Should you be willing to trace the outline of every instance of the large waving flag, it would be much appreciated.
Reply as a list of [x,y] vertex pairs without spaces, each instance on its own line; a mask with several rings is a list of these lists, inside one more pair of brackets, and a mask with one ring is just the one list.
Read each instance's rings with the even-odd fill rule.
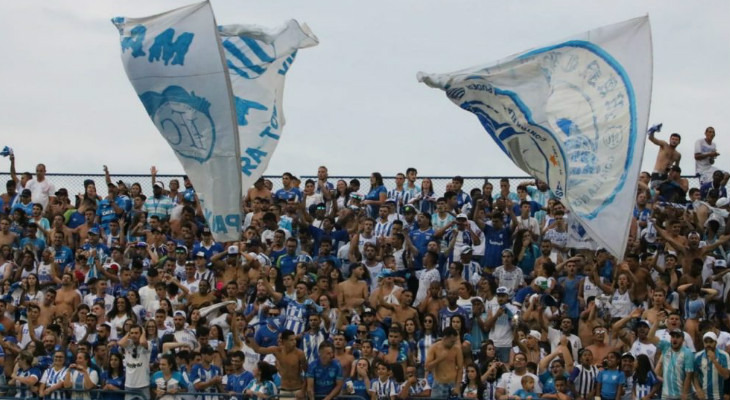
[[616,256],[622,257],[625,250],[641,164],[650,105],[652,78],[652,44],[648,17],[642,17],[587,32],[561,42],[522,53],[488,66],[482,66],[446,74],[418,74],[418,79],[432,87],[443,89],[449,99],[462,108],[475,114],[495,142],[514,163],[529,175],[547,182],[554,193],[561,198],[588,235]]
[[280,138],[285,121],[282,106],[285,76],[294,60],[298,49],[318,45],[318,40],[305,24],[300,26],[295,20],[291,20],[283,27],[272,32],[254,25],[230,25],[219,27],[221,37],[232,86],[238,126],[241,160],[242,186],[244,190],[251,186],[264,172]]
[[224,56],[213,13],[207,1],[145,18],[131,18],[117,17],[112,20],[119,30],[121,37],[122,59],[127,75],[151,119],[172,148],[195,186],[208,223],[216,240],[221,241],[239,240],[241,227],[240,206],[242,189],[240,160],[235,109],[224,63]]

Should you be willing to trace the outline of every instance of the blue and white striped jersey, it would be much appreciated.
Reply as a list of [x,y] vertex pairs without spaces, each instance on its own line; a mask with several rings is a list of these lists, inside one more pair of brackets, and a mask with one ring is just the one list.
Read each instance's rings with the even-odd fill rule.
[[370,392],[375,394],[377,400],[390,400],[391,396],[396,396],[398,392],[397,391],[397,384],[394,380],[389,378],[387,381],[383,381],[380,379],[376,379],[371,382]]

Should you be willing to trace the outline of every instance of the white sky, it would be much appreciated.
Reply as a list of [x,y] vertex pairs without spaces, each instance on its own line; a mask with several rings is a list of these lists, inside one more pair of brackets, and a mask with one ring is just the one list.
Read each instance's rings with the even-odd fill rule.
[[[247,23],[275,27],[292,18],[308,24],[321,41],[318,47],[301,50],[287,77],[284,106],[287,122],[281,142],[266,172],[274,175],[288,170],[298,175],[314,175],[318,165],[327,164],[331,175],[366,175],[377,170],[388,176],[414,165],[421,175],[524,175],[500,152],[473,115],[455,107],[443,93],[416,82],[416,72],[447,72],[490,62],[573,34],[649,13],[654,43],[654,75],[651,123],[664,122],[663,137],[672,132],[682,133],[683,173],[694,173],[693,144],[709,124],[716,127],[720,168],[730,170],[730,154],[724,154],[730,143],[730,78],[730,23],[730,2],[613,1],[395,0],[354,1],[350,0],[212,0],[218,24]],[[36,162],[45,162],[49,172],[100,172],[106,163],[113,173],[146,173],[154,163],[163,174],[183,172],[175,156],[149,119],[125,75],[120,58],[119,36],[109,19],[115,16],[143,17],[188,4],[195,0],[55,1],[23,0],[0,3],[0,111],[0,147],[7,145],[15,148],[19,170],[33,170]],[[652,169],[657,148],[648,143],[643,169]],[[7,171],[7,160],[0,160],[0,170]]]

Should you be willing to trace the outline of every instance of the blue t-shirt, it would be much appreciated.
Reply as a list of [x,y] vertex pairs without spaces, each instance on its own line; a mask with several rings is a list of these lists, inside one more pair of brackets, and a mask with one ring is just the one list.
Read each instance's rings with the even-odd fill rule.
[[283,201],[285,202],[291,199],[296,199],[297,202],[300,202],[302,199],[302,193],[297,187],[293,187],[288,190],[282,188],[276,191],[274,195],[274,198],[279,201]]
[[279,333],[278,329],[272,329],[271,324],[267,323],[266,325],[261,327],[257,329],[254,339],[257,344],[261,347],[269,347],[277,345]]
[[[125,374],[123,370],[120,375],[116,377],[111,376],[108,371],[104,371],[101,375],[101,381],[102,385],[109,384],[113,385],[121,390],[124,390],[125,384]],[[116,400],[123,400],[125,396],[124,394],[111,394],[114,392],[107,392],[104,396],[105,399]]]
[[524,389],[520,389],[513,394],[521,399],[526,399],[530,397],[534,400],[536,400],[540,398],[540,396],[534,392],[529,392]]
[[505,227],[499,230],[489,225],[485,225],[484,229],[485,241],[485,251],[482,262],[482,266],[486,267],[495,268],[502,265],[501,254],[502,256],[502,251],[511,247],[511,237],[509,229]]
[[[387,198],[387,190],[384,185],[382,185],[377,187],[370,190],[365,197],[365,200],[371,200],[380,201],[380,193],[385,193]],[[380,206],[375,205],[368,205],[368,215],[372,218],[377,218]]]
[[348,396],[359,396],[365,400],[369,400],[370,396],[368,392],[368,389],[365,383],[362,379],[358,379],[348,378],[345,382],[345,387],[352,387],[353,393],[346,392]]
[[625,376],[623,372],[618,370],[603,370],[598,373],[596,378],[596,382],[601,384],[601,389],[600,396],[604,398],[615,398],[618,391],[619,386],[625,384]]
[[242,393],[250,381],[254,379],[253,375],[249,371],[244,371],[239,374],[231,374],[227,375],[227,381],[224,389],[228,392]]
[[428,230],[423,231],[419,228],[414,228],[409,232],[409,236],[413,245],[418,249],[418,253],[415,257],[414,264],[417,269],[421,269],[423,265],[422,260],[427,251],[427,246],[430,241],[434,239],[434,230],[431,228],[426,229]]
[[282,276],[290,274],[295,272],[297,263],[297,255],[290,255],[286,253],[279,257],[276,261],[276,265],[279,269]]
[[314,384],[314,392],[315,396],[326,396],[334,389],[338,381],[344,380],[342,367],[338,360],[334,359],[328,365],[324,365],[318,360],[309,364],[306,375],[307,378],[313,378]]
[[58,264],[60,271],[64,270],[66,266],[74,262],[74,252],[69,248],[65,246],[61,246],[61,247],[55,250],[54,261]]

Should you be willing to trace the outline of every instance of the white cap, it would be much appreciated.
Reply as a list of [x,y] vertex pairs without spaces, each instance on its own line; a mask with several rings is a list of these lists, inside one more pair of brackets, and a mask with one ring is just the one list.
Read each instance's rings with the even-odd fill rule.
[[716,342],[717,342],[718,339],[716,334],[714,332],[708,331],[710,332],[706,332],[703,336],[703,340],[709,338]]
[[230,255],[235,255],[239,254],[239,249],[237,245],[232,245],[228,247],[227,252]]
[[536,338],[539,342],[540,339],[541,341],[542,335],[539,331],[533,330],[532,329],[529,333],[529,336]]
[[725,197],[718,199],[715,206],[718,208],[724,207],[730,204],[730,199],[726,197]]
[[465,213],[461,213],[456,216],[456,219],[468,219],[468,217]]

